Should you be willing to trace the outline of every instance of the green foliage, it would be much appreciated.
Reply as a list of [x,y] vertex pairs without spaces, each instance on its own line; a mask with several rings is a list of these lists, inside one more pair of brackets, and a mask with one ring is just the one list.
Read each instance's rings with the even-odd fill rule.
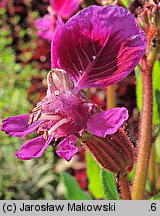
[[[5,200],[10,199],[57,199],[56,190],[58,183],[59,179],[58,175],[53,173],[54,160],[53,155],[53,151],[51,146],[45,150],[43,157],[39,159],[35,159],[31,161],[21,161],[16,158],[14,153],[20,148],[23,143],[27,141],[27,138],[19,139],[21,138],[10,137],[2,132],[0,132],[0,198]],[[1,28],[0,35],[0,118],[1,120],[11,115],[16,115],[25,113],[29,113],[32,106],[27,99],[27,91],[31,84],[30,81],[33,74],[38,74],[37,68],[30,64],[17,63],[16,58],[16,53],[12,45],[13,40],[11,34],[11,29],[7,22],[7,18],[5,14],[5,10],[1,9],[0,12],[0,24]],[[16,15],[14,18],[15,26],[19,19]],[[23,37],[25,33],[22,29],[21,36]],[[33,134],[27,137],[29,138],[33,138]],[[30,46],[30,43],[27,44]],[[23,39],[21,42],[23,43]],[[31,52],[29,55],[31,56]]]
[[160,194],[156,194],[158,195],[153,196],[150,200],[160,200]]
[[114,174],[110,172],[103,169],[101,169],[101,179],[103,187],[103,191],[104,193],[105,199],[110,200],[118,200],[119,198],[117,188],[115,181]]
[[[53,158],[47,158],[47,154],[51,154],[51,150],[49,147],[46,151],[43,158],[35,160],[27,161],[21,161],[16,158],[14,154],[15,150],[15,142],[10,144],[1,146],[0,157],[0,162],[1,166],[0,173],[0,199],[55,199],[54,192],[55,194],[55,189],[58,183],[58,178],[53,172],[52,167],[53,162]],[[15,138],[14,142],[19,139]]]
[[158,136],[154,144],[155,144],[156,152],[156,162],[159,163],[160,163],[160,136]]
[[[159,97],[160,85],[159,86],[160,78],[160,62],[157,60],[154,65],[153,72],[153,124],[157,125],[160,124],[159,111]],[[136,91],[137,93],[137,101],[138,109],[141,110],[142,108],[142,80],[141,75],[138,70],[137,68],[136,70],[137,87]]]
[[89,186],[88,184],[89,189],[93,195],[95,197],[99,199],[104,198],[104,195],[102,186],[100,177],[100,173],[101,169],[100,167],[90,154],[89,152],[86,152],[86,159],[87,171],[87,175],[89,183]]
[[61,175],[62,181],[65,187],[66,192],[65,197],[68,200],[91,200],[91,197],[88,195],[82,190],[80,188],[77,182],[74,177],[73,177],[66,172],[63,172]]

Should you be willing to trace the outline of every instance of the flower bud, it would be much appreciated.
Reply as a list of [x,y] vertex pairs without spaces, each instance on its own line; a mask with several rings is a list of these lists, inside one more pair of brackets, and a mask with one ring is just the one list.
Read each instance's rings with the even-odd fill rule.
[[121,129],[119,129],[115,134],[106,136],[106,138],[96,137],[98,136],[93,135],[83,143],[85,147],[91,154],[102,167],[112,172],[118,173],[120,172],[122,173],[127,172],[127,173],[131,171],[133,166],[134,156],[134,149],[132,144],[129,138],[125,132]]

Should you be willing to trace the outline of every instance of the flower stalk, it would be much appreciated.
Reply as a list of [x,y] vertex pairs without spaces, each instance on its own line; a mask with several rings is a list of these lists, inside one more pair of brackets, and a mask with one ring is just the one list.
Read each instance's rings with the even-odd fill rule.
[[156,182],[155,176],[156,178],[155,173],[155,144],[153,144],[151,151],[150,159],[149,164],[149,174],[150,188],[151,192],[154,193],[156,189],[155,181]]
[[143,65],[143,69],[141,73],[142,75],[142,108],[140,124],[139,132],[138,145],[138,153],[137,160],[136,169],[134,177],[132,192],[132,199],[135,200],[139,200],[144,199],[145,188],[147,175],[149,164],[149,159],[151,150],[152,128],[152,109],[153,103],[152,82],[152,72],[156,56],[157,50],[157,48],[153,48],[149,55],[148,54],[148,58],[144,57],[143,57],[142,61]]
[[131,196],[130,187],[127,175],[126,173],[120,173],[119,176],[119,183],[122,196],[123,200],[131,200]]

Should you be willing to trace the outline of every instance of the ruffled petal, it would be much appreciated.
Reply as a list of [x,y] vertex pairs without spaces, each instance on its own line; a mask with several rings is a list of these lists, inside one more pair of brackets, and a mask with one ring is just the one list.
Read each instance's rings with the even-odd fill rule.
[[53,139],[53,136],[50,136],[46,141],[43,136],[39,136],[39,137],[33,139],[25,143],[16,154],[17,158],[21,159],[22,160],[29,160],[34,158],[38,158],[41,157],[44,151],[48,146]]
[[67,137],[59,143],[58,148],[59,146],[59,150],[56,151],[57,154],[61,157],[67,160],[68,161],[70,161],[74,154],[76,154],[78,152],[78,148],[73,145],[75,144],[77,139],[75,135],[70,135]]
[[29,114],[25,114],[23,115],[13,116],[9,117],[6,119],[2,121],[2,123],[1,130],[5,132],[11,136],[22,137],[27,135],[28,134],[32,133],[42,122],[43,121],[37,121],[34,123],[30,125],[28,123],[30,115]]
[[75,93],[86,87],[104,87],[116,83],[126,77],[130,73],[131,73],[138,63],[145,52],[146,46],[146,39],[145,34],[138,25],[133,15],[127,10],[121,7],[111,5],[103,7],[93,5],[81,11],[76,15],[69,19],[69,21],[64,25],[61,21],[54,35],[52,42],[52,46],[51,50],[52,54],[52,68],[62,68],[67,72],[75,84]]
[[114,134],[122,125],[128,118],[128,111],[126,108],[122,107],[123,108],[113,108],[103,112],[92,115],[89,119],[87,123],[87,128],[94,134],[100,137],[104,137],[107,135]]
[[55,0],[50,0],[50,2],[54,11],[62,17],[64,18],[68,18],[69,17],[79,8],[80,2],[79,0],[57,0],[59,1]]

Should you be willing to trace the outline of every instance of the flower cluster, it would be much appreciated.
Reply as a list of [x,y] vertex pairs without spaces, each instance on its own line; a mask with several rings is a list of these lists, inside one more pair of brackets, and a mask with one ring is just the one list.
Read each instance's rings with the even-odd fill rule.
[[104,87],[118,82],[127,76],[135,68],[145,51],[146,47],[146,40],[144,32],[140,29],[131,13],[122,7],[114,6],[90,6],[69,19],[65,25],[59,18],[59,24],[54,35],[51,48],[52,58],[52,68],[47,77],[48,88],[46,96],[33,110],[32,114],[28,114],[10,117],[4,120],[2,124],[2,130],[12,136],[23,137],[37,129],[40,136],[29,141],[23,145],[16,155],[19,159],[27,160],[41,156],[52,140],[59,141],[57,154],[69,161],[78,150],[75,145],[77,138],[82,136],[87,129],[95,135],[99,137],[105,137],[116,132],[128,118],[128,111],[124,108],[114,108],[106,111],[102,111],[83,94],[83,89],[90,87]]

